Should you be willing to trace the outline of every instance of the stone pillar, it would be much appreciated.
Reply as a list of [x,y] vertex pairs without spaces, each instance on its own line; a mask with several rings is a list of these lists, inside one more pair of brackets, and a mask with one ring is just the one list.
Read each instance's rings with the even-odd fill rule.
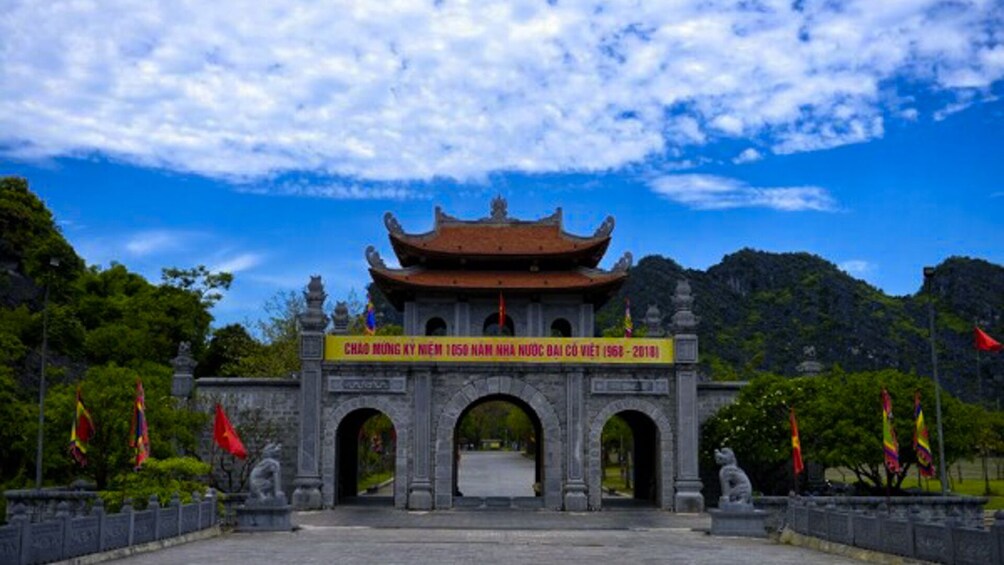
[[580,306],[579,325],[579,335],[574,337],[593,337],[594,315],[593,305],[585,303]]
[[455,315],[453,336],[471,336],[470,313],[470,304],[465,300],[458,300],[455,304]]
[[431,425],[431,375],[425,371],[414,375],[414,476],[409,487],[408,502],[408,508],[414,510],[430,510],[433,506],[432,484],[430,479]]
[[424,334],[424,328],[419,327],[417,303],[413,302],[408,302],[404,303],[403,321],[404,326],[403,331],[404,335],[415,336],[419,336]]
[[582,372],[574,372],[566,376],[566,475],[563,495],[564,507],[565,511],[587,511],[588,505],[587,488],[584,479],[584,439],[585,435],[584,396],[584,376]]
[[301,373],[300,378],[300,426],[297,475],[294,481],[293,505],[297,510],[322,508],[321,487],[322,483],[319,464],[321,428],[321,398],[323,393],[321,365],[324,352],[324,331],[327,325],[327,317],[323,312],[323,303],[326,298],[320,276],[312,276],[306,292],[307,310],[298,318],[301,330],[300,345]]
[[194,381],[193,374],[196,363],[190,353],[190,346],[189,342],[180,342],[177,356],[171,360],[174,371],[172,383],[172,396],[183,399],[190,399],[194,386]]
[[678,282],[673,300],[676,311],[672,318],[676,379],[677,415],[677,465],[674,506],[677,512],[703,512],[704,502],[698,465],[699,429],[697,390],[698,337],[695,332],[699,320],[692,312],[693,298],[689,283],[683,280]]
[[543,304],[539,300],[533,302],[532,306],[534,310],[537,327],[537,335],[543,337],[550,337],[550,327],[547,326],[545,321]]

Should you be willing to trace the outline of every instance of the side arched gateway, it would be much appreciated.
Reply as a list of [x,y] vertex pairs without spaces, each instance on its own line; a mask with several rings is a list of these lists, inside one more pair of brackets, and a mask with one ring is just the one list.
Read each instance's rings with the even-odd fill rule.
[[652,470],[646,480],[651,480],[655,488],[653,500],[659,508],[668,510],[673,508],[673,447],[671,423],[661,408],[651,401],[633,398],[627,398],[610,402],[599,412],[590,425],[587,451],[589,456],[587,481],[590,509],[599,510],[602,504],[602,483],[601,438],[604,426],[611,417],[624,413],[637,416],[642,423],[648,423],[657,431],[656,436],[647,449]]
[[[377,396],[363,396],[352,398],[339,404],[325,414],[322,478],[323,482],[323,499],[325,507],[333,507],[338,501],[339,486],[340,477],[345,476],[345,461],[340,461],[338,450],[339,434],[356,434],[357,430],[346,430],[342,427],[361,423],[358,416],[367,416],[373,413],[383,413],[391,420],[396,434],[393,497],[393,503],[396,508],[407,508],[408,451],[410,443],[411,422],[404,411],[386,398]],[[352,465],[356,461],[352,458]]]
[[540,424],[543,438],[539,438],[543,463],[541,482],[545,508],[560,510],[562,506],[562,464],[561,460],[562,448],[560,424],[554,407],[538,389],[520,380],[504,376],[483,378],[467,382],[449,400],[442,411],[437,423],[435,446],[435,505],[438,510],[453,507],[455,476],[455,431],[461,417],[469,407],[487,398],[514,399],[531,411]]

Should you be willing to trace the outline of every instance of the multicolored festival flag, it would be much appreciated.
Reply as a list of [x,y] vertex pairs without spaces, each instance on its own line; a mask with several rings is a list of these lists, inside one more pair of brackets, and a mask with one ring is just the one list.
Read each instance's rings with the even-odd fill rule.
[[630,300],[625,298],[625,306],[624,329],[624,336],[628,338],[632,337],[633,333],[633,322],[631,317],[630,306]]
[[221,405],[217,402],[215,410],[214,429],[214,440],[221,448],[242,460],[246,458],[248,454],[242,442],[226,416]]
[[913,441],[919,468],[921,476],[929,478],[934,477],[935,473],[933,465],[933,459],[930,448],[929,436],[921,406],[920,393],[918,390],[915,394],[915,428]]
[[367,303],[365,315],[365,331],[366,335],[375,335],[376,331],[376,320],[375,309],[371,297],[367,295]]
[[804,467],[801,450],[799,433],[794,408],[790,408],[790,415],[791,439],[792,447],[794,474],[797,476],[804,471]]
[[890,396],[884,387],[882,393],[883,427],[883,448],[886,468],[889,472],[896,473],[900,471],[898,451],[898,444],[893,424],[893,415]]
[[974,333],[975,347],[978,351],[999,352],[1004,348],[1002,344],[984,332],[978,327],[974,327]]
[[149,457],[150,451],[150,446],[147,422],[145,415],[145,396],[141,381],[137,378],[136,391],[136,397],[130,435],[130,447],[133,448],[135,455],[135,469],[139,470],[145,460]]
[[69,445],[69,451],[76,461],[82,466],[86,466],[87,463],[86,456],[87,449],[86,444],[93,436],[95,432],[95,428],[91,416],[85,407],[82,401],[79,386],[76,393],[75,415],[71,430],[71,435]]

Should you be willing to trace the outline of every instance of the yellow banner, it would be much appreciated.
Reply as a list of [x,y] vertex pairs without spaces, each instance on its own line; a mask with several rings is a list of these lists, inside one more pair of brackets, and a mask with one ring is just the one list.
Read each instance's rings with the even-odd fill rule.
[[673,364],[673,343],[671,339],[622,338],[531,338],[391,336],[330,336],[326,337],[325,360],[343,362],[423,362],[466,363],[489,362],[530,363],[666,364]]

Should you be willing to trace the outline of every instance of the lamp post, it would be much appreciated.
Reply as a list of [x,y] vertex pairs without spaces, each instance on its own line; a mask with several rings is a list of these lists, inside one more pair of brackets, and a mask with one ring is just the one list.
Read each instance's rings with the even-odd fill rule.
[[50,272],[46,280],[43,307],[43,338],[41,352],[41,364],[39,390],[39,411],[37,444],[36,465],[36,489],[40,491],[42,484],[42,462],[43,452],[44,418],[45,379],[47,348],[47,336],[48,304],[51,279],[51,270],[59,266],[59,260],[56,258],[50,258],[49,262]]
[[947,479],[946,474],[940,393],[940,385],[938,373],[937,358],[935,343],[935,334],[932,281],[934,273],[934,267],[923,267],[923,273],[925,286],[928,296],[928,310],[930,345],[933,377],[935,386],[936,420],[938,435],[939,461],[939,474],[942,496],[947,495]]

